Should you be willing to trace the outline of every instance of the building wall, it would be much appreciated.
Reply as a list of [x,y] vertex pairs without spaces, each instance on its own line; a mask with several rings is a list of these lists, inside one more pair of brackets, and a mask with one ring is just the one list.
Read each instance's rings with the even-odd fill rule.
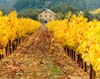
[[55,15],[46,10],[44,11],[40,14],[39,15],[39,20],[42,20],[40,19],[47,21],[55,20]]

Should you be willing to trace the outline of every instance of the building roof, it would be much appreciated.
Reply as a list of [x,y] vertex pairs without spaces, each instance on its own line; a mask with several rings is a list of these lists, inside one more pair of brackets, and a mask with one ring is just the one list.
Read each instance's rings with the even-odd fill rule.
[[46,10],[54,15],[56,15],[54,12],[47,8],[45,8],[41,13]]

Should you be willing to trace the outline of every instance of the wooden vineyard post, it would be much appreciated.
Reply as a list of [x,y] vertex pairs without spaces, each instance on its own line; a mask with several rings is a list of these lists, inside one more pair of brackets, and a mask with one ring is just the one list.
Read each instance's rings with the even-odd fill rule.
[[11,54],[12,51],[11,46],[11,41],[9,39],[9,53]]
[[12,44],[12,50],[14,51],[16,47],[15,46],[15,41],[13,41]]
[[72,59],[72,50],[70,48],[70,56]]
[[87,70],[87,65],[85,61],[84,63],[84,72],[88,71]]
[[67,47],[65,45],[64,49],[65,53],[69,53],[67,51]]
[[83,62],[82,55],[80,55],[80,66],[83,70]]
[[77,62],[79,65],[79,53],[77,56]]
[[79,67],[81,67],[81,58],[79,53]]
[[7,49],[7,57],[10,53],[10,44],[8,42]]
[[68,57],[69,55],[69,53],[68,48],[67,46],[66,50]]
[[68,55],[69,57],[69,48],[67,48]]
[[73,57],[73,61],[75,61],[75,51],[73,50],[72,55],[73,53],[72,59]]
[[75,54],[75,61],[77,64],[77,54],[74,50]]
[[17,37],[16,42],[16,49],[18,45],[19,43],[19,41]]
[[15,50],[17,47],[17,40],[15,38],[14,42],[15,46]]
[[71,58],[71,49],[69,49],[69,55]]
[[8,43],[6,47],[5,46],[6,55],[7,57],[8,53]]
[[70,58],[72,53],[71,49],[69,49],[69,50],[70,52],[69,51],[70,54]]
[[10,51],[11,49],[10,54],[13,52],[13,44],[11,40],[10,42]]
[[73,61],[73,50],[71,48],[71,57]]
[[16,49],[18,44],[18,40],[16,38],[15,40],[15,49]]
[[70,56],[70,49],[68,49],[69,53],[69,58]]
[[0,53],[0,55],[0,61],[2,58]]
[[90,65],[90,79],[96,79],[96,73],[93,68],[91,64]]
[[67,48],[66,46],[66,52],[69,57],[69,55],[68,46]]
[[74,50],[74,62],[76,59],[76,54]]
[[77,56],[77,62],[80,68],[81,67],[83,70],[85,65],[85,70],[86,68],[86,63],[84,63],[84,62],[81,55],[79,53]]
[[66,50],[68,56],[68,47],[66,45],[66,49],[65,47]]
[[14,40],[13,43],[13,51],[16,49],[21,42],[21,40],[22,39],[18,38]]
[[72,51],[72,60],[74,60],[73,49]]
[[70,48],[69,50],[69,57],[70,55]]
[[66,47],[64,47],[64,51],[66,52]]
[[67,54],[69,57],[69,48],[67,46]]
[[81,67],[83,70],[83,60],[81,56]]
[[66,46],[66,51],[68,56],[68,46]]
[[9,39],[9,42],[7,46],[7,50],[6,48],[7,52],[6,54],[8,55],[12,53],[12,43]]
[[17,47],[19,44],[19,37],[17,40]]

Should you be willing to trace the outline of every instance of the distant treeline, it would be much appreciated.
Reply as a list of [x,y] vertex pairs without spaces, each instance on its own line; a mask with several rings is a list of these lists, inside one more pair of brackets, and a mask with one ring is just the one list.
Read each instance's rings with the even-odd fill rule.
[[38,14],[45,8],[48,8],[55,12],[57,14],[57,18],[59,19],[63,19],[69,11],[70,11],[75,14],[77,14],[81,11],[83,11],[85,14],[85,16],[91,18],[89,19],[95,18],[99,18],[99,15],[91,15],[88,11],[92,10],[93,9],[99,8],[100,6],[100,0],[0,0],[0,7],[4,12],[6,14],[10,12],[12,10],[17,10],[18,12],[18,16],[21,17],[29,17],[35,19],[37,19]]

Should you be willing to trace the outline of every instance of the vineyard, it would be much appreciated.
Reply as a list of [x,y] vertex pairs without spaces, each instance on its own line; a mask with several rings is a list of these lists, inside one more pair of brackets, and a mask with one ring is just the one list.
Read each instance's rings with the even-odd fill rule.
[[[83,61],[85,62],[85,65],[90,66],[94,67],[93,68],[93,71],[91,71],[93,75],[93,79],[95,79],[95,78],[100,76],[100,43],[99,45],[100,41],[100,21],[99,21],[95,19],[92,21],[87,21],[89,20],[82,15],[78,15],[80,16],[73,15],[69,13],[68,17],[66,18],[68,19],[63,20],[59,20],[53,21],[48,23],[47,26],[49,30],[53,36],[53,40],[54,40],[59,43],[64,47],[66,48],[64,49],[68,48],[67,49],[67,53],[71,53],[72,52],[72,57],[71,55],[72,59],[74,54],[74,57],[76,57],[75,55],[79,56],[76,60],[79,62],[79,66],[80,64],[80,60],[83,67],[84,64]],[[70,52],[68,52],[70,49],[72,51]],[[79,59],[78,58],[83,58],[81,59],[77,60]],[[86,67],[85,70],[86,72]],[[75,58],[74,59],[75,61]],[[91,74],[90,75],[91,77]]]
[[96,19],[92,20],[94,21],[89,21],[87,18],[80,14],[76,16],[76,15],[69,13],[64,20],[57,20],[51,21],[46,24],[43,24],[39,22],[32,19],[26,18],[19,18],[17,17],[17,13],[18,12],[14,11],[4,16],[2,12],[0,12],[0,79],[50,79],[95,79],[100,77],[100,27],[100,22]]
[[3,16],[3,14],[4,13],[0,12],[0,53],[3,57],[4,56],[8,54],[7,51],[10,51],[11,53],[11,49],[12,50],[16,47],[20,40],[20,39],[24,39],[28,35],[32,33],[37,30],[40,26],[40,23],[39,22],[26,18],[28,19],[22,18],[17,18],[17,14],[16,11],[14,11],[10,13],[6,16]]

